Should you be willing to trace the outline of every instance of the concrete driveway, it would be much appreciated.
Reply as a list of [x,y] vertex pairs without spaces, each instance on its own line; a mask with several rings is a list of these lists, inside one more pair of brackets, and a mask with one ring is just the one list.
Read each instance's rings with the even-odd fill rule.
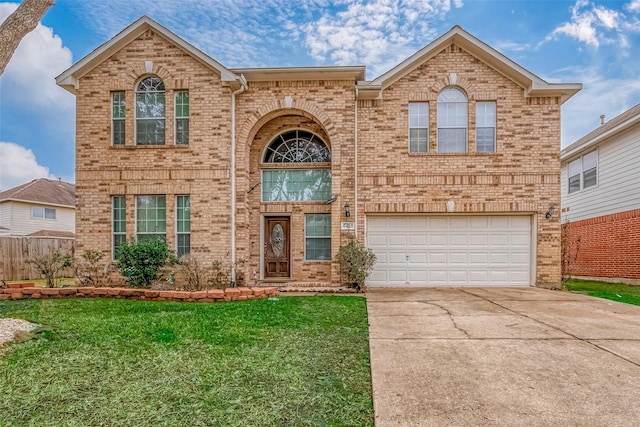
[[432,288],[412,289],[370,288],[367,295],[375,417],[377,427],[395,426],[640,426],[640,307],[578,295],[535,288]]

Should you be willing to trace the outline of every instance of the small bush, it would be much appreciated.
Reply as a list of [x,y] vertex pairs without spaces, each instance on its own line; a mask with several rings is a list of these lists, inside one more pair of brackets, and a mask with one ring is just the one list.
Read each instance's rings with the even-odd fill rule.
[[73,257],[69,254],[64,254],[58,250],[52,252],[47,254],[37,255],[27,261],[27,262],[36,266],[38,270],[45,278],[47,287],[52,288],[57,286],[56,280],[59,278],[60,271],[70,267],[73,265]]
[[76,276],[81,285],[86,286],[105,286],[109,283],[108,276],[108,264],[103,265],[102,267],[101,262],[105,255],[103,252],[92,250],[86,250],[76,262]]
[[131,286],[150,288],[153,281],[157,279],[159,270],[164,265],[171,260],[170,256],[170,252],[166,243],[160,239],[152,239],[140,241],[133,239],[121,245],[116,255],[117,265],[120,272]]
[[354,239],[347,244],[340,247],[337,255],[337,259],[340,264],[342,273],[346,275],[348,281],[351,286],[359,290],[364,289],[365,282],[371,272],[376,261],[376,256],[370,249],[365,247]]
[[179,286],[182,290],[189,291],[199,291],[207,288],[210,273],[210,269],[195,256],[188,254],[181,257],[178,262],[179,268],[184,274],[186,283],[179,284]]

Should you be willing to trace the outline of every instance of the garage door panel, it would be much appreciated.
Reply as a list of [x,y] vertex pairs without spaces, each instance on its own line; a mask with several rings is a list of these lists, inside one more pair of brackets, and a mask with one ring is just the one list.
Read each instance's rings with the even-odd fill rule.
[[411,216],[367,217],[367,243],[377,256],[377,262],[369,281],[370,286],[446,286],[529,285],[531,280],[531,216],[447,216]]

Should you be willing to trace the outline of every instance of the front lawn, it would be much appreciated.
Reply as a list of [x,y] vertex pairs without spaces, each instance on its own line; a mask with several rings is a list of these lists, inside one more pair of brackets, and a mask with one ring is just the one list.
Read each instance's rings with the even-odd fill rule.
[[568,289],[573,292],[580,292],[592,296],[626,303],[636,305],[640,305],[640,286],[636,286],[617,283],[611,283],[595,281],[590,281],[575,279],[571,279],[568,284]]
[[215,304],[135,301],[108,299],[31,300],[0,301],[0,317],[16,317],[43,325],[44,331],[33,339],[11,345],[0,360],[0,426],[304,426],[373,426],[373,416],[365,298],[360,297],[318,296],[314,297],[280,297],[276,300],[257,300]]

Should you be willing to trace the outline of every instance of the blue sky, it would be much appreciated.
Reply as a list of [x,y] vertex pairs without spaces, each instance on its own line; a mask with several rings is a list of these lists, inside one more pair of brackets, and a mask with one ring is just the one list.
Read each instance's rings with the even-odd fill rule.
[[[228,67],[344,65],[366,65],[369,80],[377,77],[457,24],[548,82],[580,82],[585,88],[563,106],[562,143],[564,147],[598,126],[601,113],[609,119],[640,102],[640,0],[610,1],[584,0],[298,0],[57,0],[36,30],[23,40],[0,80],[0,189],[6,189],[39,177],[59,178],[74,182],[74,97],[55,85],[55,77],[145,13]],[[0,21],[4,20],[19,3],[0,0]]]

